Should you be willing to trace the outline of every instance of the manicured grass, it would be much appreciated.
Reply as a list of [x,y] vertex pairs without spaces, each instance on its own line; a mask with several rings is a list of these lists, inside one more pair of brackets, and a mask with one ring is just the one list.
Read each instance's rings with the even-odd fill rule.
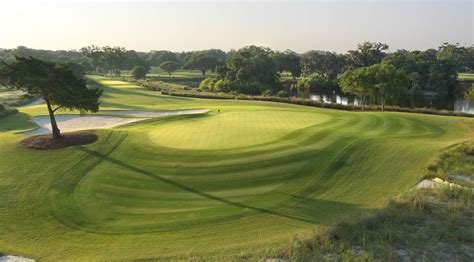
[[[197,70],[184,70],[182,69],[172,73],[171,76],[165,71],[158,67],[152,67],[150,71],[147,75],[147,76],[156,77],[162,77],[169,78],[167,77],[176,78],[197,78],[211,76],[216,76],[216,72],[207,71],[205,76],[202,76],[202,75],[201,71]],[[122,70],[122,75],[125,76],[131,76],[131,71],[129,70]]]
[[8,105],[17,103],[21,101],[24,94],[23,92],[19,91],[12,90],[4,88],[5,87],[0,86],[0,104]]
[[176,259],[194,257],[210,259],[256,258],[284,250],[296,234],[304,238],[316,230],[323,229],[340,221],[357,217],[368,211],[385,207],[391,198],[412,187],[423,176],[422,171],[445,147],[471,139],[474,129],[474,119],[397,113],[357,113],[267,102],[226,100],[210,100],[167,96],[127,83],[95,76],[104,86],[102,109],[179,109],[208,108],[212,111],[205,115],[167,117],[133,124],[110,130],[98,131],[99,141],[90,145],[51,151],[34,151],[21,148],[18,142],[25,137],[12,133],[32,127],[27,117],[47,113],[44,105],[22,108],[20,114],[0,120],[0,242],[0,252],[53,261],[64,260],[89,260]]
[[474,73],[459,73],[458,75],[458,79],[463,80],[474,80]]

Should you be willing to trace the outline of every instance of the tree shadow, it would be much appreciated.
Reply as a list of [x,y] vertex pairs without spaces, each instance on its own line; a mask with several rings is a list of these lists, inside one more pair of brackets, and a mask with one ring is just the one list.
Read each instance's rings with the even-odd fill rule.
[[[186,185],[163,177],[153,173],[129,164],[96,151],[87,148],[83,146],[77,146],[78,149],[86,153],[98,158],[102,161],[106,161],[126,169],[162,182],[188,192],[201,196],[205,198],[223,203],[229,205],[244,209],[256,211],[262,213],[307,223],[312,224],[319,224],[322,222],[313,219],[309,216],[302,217],[283,213],[268,209],[248,205],[233,201],[207,193]],[[312,204],[324,205],[325,207],[333,205],[335,201],[323,200],[316,200]],[[350,208],[357,208],[355,205]],[[344,206],[351,205],[349,204],[344,204]]]
[[0,119],[0,132],[4,132],[19,131],[32,129],[38,127],[36,124],[31,121],[31,116],[25,113],[18,113]]
[[330,225],[338,221],[333,217],[337,217],[341,220],[350,215],[359,214],[372,211],[374,209],[368,208],[363,208],[356,204],[347,203],[339,201],[331,200],[320,199],[306,196],[302,195],[288,194],[284,194],[290,197],[290,201],[288,207],[289,212],[296,211],[303,216],[312,217],[318,216],[318,223],[323,224]]

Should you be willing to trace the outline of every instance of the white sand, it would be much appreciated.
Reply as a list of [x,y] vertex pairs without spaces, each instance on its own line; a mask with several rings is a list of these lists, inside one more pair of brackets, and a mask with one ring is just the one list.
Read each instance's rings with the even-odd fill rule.
[[449,186],[450,188],[455,187],[462,187],[462,186],[449,182],[439,178],[435,178],[431,179],[425,179],[416,184],[416,188],[432,188],[436,189],[445,186]]
[[17,256],[0,256],[0,262],[31,262],[35,261],[35,260],[23,257]]
[[[161,111],[151,111],[129,110],[117,110],[99,111],[102,113],[108,113],[139,116],[142,117],[125,117],[102,115],[68,115],[64,114],[55,116],[56,121],[61,132],[71,132],[85,130],[110,128],[130,123],[136,122],[155,117],[174,115],[180,115],[199,114],[208,112],[208,109],[195,109],[191,110],[183,110]],[[49,116],[36,116],[31,119],[40,127],[37,129],[19,133],[22,134],[33,135],[50,134],[52,131]]]
[[201,114],[209,112],[209,110],[207,109],[192,109],[188,110],[176,110],[158,111],[136,110],[100,110],[99,113],[115,114],[130,115],[150,118],[163,116],[176,115],[184,115]]
[[28,104],[21,106],[24,107],[25,107],[37,105],[45,103],[45,100],[41,98],[40,98],[36,100],[35,100]]

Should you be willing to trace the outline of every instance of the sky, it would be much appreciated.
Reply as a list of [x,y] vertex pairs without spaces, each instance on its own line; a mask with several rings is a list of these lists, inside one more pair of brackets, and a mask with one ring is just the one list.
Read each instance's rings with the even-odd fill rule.
[[436,48],[444,42],[459,43],[466,46],[472,45],[474,41],[474,0],[438,0],[434,1],[422,0],[330,0],[322,1],[314,0],[272,1],[266,0],[244,1],[200,1],[196,0],[184,1],[102,1],[76,0],[52,1],[0,0],[0,48],[14,48],[20,45],[38,49],[65,50],[76,49],[93,44],[98,45],[121,46],[139,51],[159,50],[186,51],[218,48],[226,51],[249,45],[265,46],[277,50],[290,49],[299,52],[311,50],[325,50],[339,52],[355,49],[357,44],[366,41],[382,42],[388,44],[391,50]]

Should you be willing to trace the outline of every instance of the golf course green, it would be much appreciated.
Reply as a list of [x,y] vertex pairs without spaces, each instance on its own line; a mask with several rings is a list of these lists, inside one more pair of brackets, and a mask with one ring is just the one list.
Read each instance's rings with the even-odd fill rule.
[[305,236],[344,220],[354,220],[370,211],[385,207],[391,198],[413,187],[423,177],[423,169],[446,148],[473,138],[474,119],[466,118],[387,112],[351,112],[269,102],[201,99],[168,96],[128,83],[97,76],[89,76],[104,85],[104,93],[101,98],[101,109],[148,110],[209,109],[205,114],[160,117],[109,129],[98,130],[99,140],[93,144],[46,151],[23,148],[19,142],[29,136],[14,133],[35,128],[30,117],[47,114],[45,104],[19,108],[20,113],[0,120],[0,253],[18,255],[46,261],[91,260],[167,259],[202,258],[256,258],[275,253],[290,245],[295,235]]

